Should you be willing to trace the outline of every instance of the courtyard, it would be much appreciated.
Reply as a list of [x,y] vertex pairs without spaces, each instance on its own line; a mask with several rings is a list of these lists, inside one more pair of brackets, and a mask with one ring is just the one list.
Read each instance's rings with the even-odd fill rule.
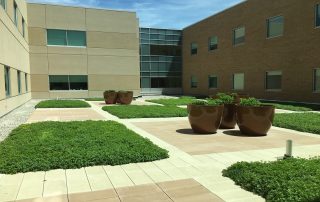
[[[79,102],[84,102],[88,104],[86,108],[69,108],[73,105],[64,108],[55,104],[43,108],[37,107],[40,100],[33,100],[2,118],[1,119],[1,128],[14,129],[11,136],[7,136],[11,131],[1,132],[3,141],[0,145],[0,150],[3,156],[13,158],[3,158],[0,162],[0,201],[220,201],[266,201],[261,196],[245,190],[235,184],[231,169],[226,175],[228,167],[238,162],[277,162],[277,158],[284,156],[287,139],[293,141],[293,156],[305,158],[320,156],[320,137],[318,132],[310,133],[273,126],[267,136],[252,137],[241,134],[239,128],[218,130],[216,134],[203,135],[194,133],[190,127],[185,107],[177,99],[174,104],[168,107],[185,111],[183,115],[166,113],[164,109],[169,104],[163,105],[145,98],[138,98],[129,106],[118,105],[108,106],[103,101],[77,101],[75,107],[79,107]],[[304,111],[292,111],[277,109],[275,115],[298,114],[304,115]],[[124,117],[113,111],[110,114],[105,108],[123,109],[132,116]],[[59,146],[75,156],[69,156],[59,155]],[[52,166],[42,166],[41,161],[47,157],[45,165],[50,164],[50,159],[61,164],[52,164]],[[59,139],[55,141],[50,138],[49,131],[51,136],[66,135],[65,139]],[[101,149],[94,142],[102,138],[106,141],[101,143]],[[53,145],[51,149],[41,150],[48,147],[45,143]],[[105,150],[117,151],[112,158],[110,152]],[[153,113],[147,110],[150,106],[155,108]],[[19,116],[19,120],[13,125],[7,124],[13,122]],[[128,142],[131,147],[123,147],[124,142]],[[160,155],[163,151],[168,151],[168,156]],[[23,134],[25,139],[16,142]],[[318,112],[306,112],[318,116]],[[158,111],[162,111],[162,115],[158,117]],[[291,119],[281,119],[283,123]],[[98,129],[102,124],[106,128]],[[116,143],[114,136],[119,136]],[[61,147],[58,143],[65,142]],[[309,129],[304,122],[304,128]],[[136,156],[131,151],[137,151]],[[103,158],[107,153],[109,158]],[[143,118],[146,113],[148,118]],[[34,143],[39,140],[39,144]],[[112,128],[113,123],[116,127]],[[182,102],[186,101],[184,97]],[[31,165],[35,166],[33,170]]]

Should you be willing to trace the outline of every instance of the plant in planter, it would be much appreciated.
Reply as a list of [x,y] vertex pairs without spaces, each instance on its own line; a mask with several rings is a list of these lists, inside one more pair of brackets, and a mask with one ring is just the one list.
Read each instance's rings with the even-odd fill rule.
[[256,136],[267,135],[267,134],[271,127],[273,122],[275,110],[275,107],[270,105],[263,105],[261,102],[254,98],[249,98],[247,99],[241,99],[240,104],[236,107],[237,119],[237,123],[239,127],[241,132],[246,135],[252,135]]
[[131,103],[133,99],[133,91],[119,91],[118,94],[117,103],[128,105],[131,104]]
[[230,94],[222,93],[218,93],[217,96],[220,101],[224,104],[224,108],[221,125],[220,126],[221,129],[231,129],[235,128],[236,124],[236,106],[235,102],[236,94]]
[[113,90],[108,90],[104,92],[104,99],[106,104],[116,104],[117,98],[117,92]]
[[201,101],[196,101],[191,104],[188,105],[188,116],[189,122],[192,128],[195,133],[205,134],[209,134],[216,133],[216,132],[219,127],[221,123],[223,111],[224,106],[223,105],[220,100],[216,99],[217,100]]

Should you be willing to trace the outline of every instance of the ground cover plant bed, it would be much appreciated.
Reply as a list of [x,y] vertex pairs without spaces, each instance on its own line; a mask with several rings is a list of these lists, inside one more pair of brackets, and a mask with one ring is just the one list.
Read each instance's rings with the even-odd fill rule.
[[23,125],[13,130],[7,139],[0,143],[0,173],[5,174],[11,174],[23,172],[44,171],[55,169],[74,169],[88,166],[103,165],[117,165],[141,162],[146,162],[163,159],[168,157],[168,152],[132,131],[128,129],[122,124],[112,121],[90,121],[78,122],[43,122]]
[[314,104],[301,103],[283,102],[279,102],[265,101],[261,101],[265,104],[269,104],[273,105],[278,109],[288,110],[295,111],[320,111],[320,105]]
[[45,100],[47,101],[42,101],[35,106],[37,108],[88,108],[92,107],[86,102],[81,100]]
[[192,103],[197,100],[196,99],[195,97],[183,96],[182,97],[175,99],[177,98],[173,98],[165,99],[167,98],[161,99],[146,100],[146,101],[159,104],[165,105],[169,105],[178,106],[187,105]]
[[84,100],[89,101],[104,101],[104,98],[87,98]]
[[106,106],[102,108],[103,110],[108,112],[120,118],[125,118],[129,119],[134,118],[152,118],[171,117],[184,117],[188,116],[187,109],[183,109],[175,106],[148,106],[126,105],[120,105],[118,106]]
[[304,132],[312,133],[320,135],[320,113],[286,113],[282,114],[276,114],[273,125],[278,127],[290,129],[299,131]]
[[320,173],[319,169],[320,159],[295,159],[294,158],[285,160],[267,163],[257,162],[252,163],[242,162],[235,164],[223,171],[223,175],[232,179],[238,185],[247,190],[257,194],[263,197],[268,201],[273,202],[295,202],[299,201],[304,202],[315,202],[320,201]]

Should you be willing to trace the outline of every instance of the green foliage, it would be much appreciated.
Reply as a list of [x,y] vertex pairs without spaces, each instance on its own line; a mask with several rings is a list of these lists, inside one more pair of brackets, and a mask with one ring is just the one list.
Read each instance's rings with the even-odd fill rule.
[[258,100],[252,97],[251,97],[247,99],[243,99],[243,97],[240,102],[240,106],[250,106],[257,107],[262,105],[262,103]]
[[116,165],[140,162],[147,162],[167,158],[169,153],[165,150],[160,148],[148,140],[128,129],[122,124],[112,121],[87,121],[83,122],[45,122],[23,125],[12,131],[8,138],[0,143],[0,173],[7,174],[12,174],[22,172],[45,171],[55,169],[74,169],[88,166],[103,165]]
[[281,109],[295,111],[319,111],[320,109],[320,105],[314,104],[301,103],[285,102],[277,102],[267,101],[263,101],[263,103],[271,105],[274,105],[277,109]]
[[236,94],[230,94],[222,93],[218,93],[217,95],[218,99],[222,101],[223,104],[232,104],[234,103]]
[[255,193],[263,197],[268,201],[273,202],[295,202],[299,201],[308,202],[315,202],[320,201],[320,172],[319,167],[320,163],[320,159],[296,159],[292,158],[290,159],[268,163],[258,162],[251,163],[243,162],[237,163],[223,171],[223,176],[231,178],[238,185],[247,190]]
[[273,125],[279,127],[286,128],[303,132],[307,132],[311,133],[318,134],[320,135],[320,113],[285,113],[283,114],[276,114],[275,118],[274,119]]
[[195,105],[210,106],[219,106],[223,104],[223,103],[220,99],[216,99],[212,100],[213,99],[207,99],[206,101],[204,100],[197,100],[190,104]]
[[84,100],[89,101],[104,101],[104,98],[87,98]]
[[174,106],[146,106],[126,105],[123,105],[119,106],[106,106],[102,108],[103,110],[108,112],[120,118],[129,118],[127,119],[136,118],[150,118],[171,117],[186,117],[188,114],[186,109],[184,109]]
[[87,102],[80,100],[45,100],[47,101],[42,101],[35,106],[35,108],[87,108],[91,107]]
[[177,99],[173,98],[167,99],[160,99],[146,100],[149,102],[165,105],[177,106],[182,105],[187,105],[192,103],[197,99],[193,97],[183,96]]
[[104,91],[104,93],[115,93],[117,91],[113,90],[108,90]]
[[202,105],[200,106],[208,105],[208,102],[203,100],[196,100],[190,104],[195,105]]

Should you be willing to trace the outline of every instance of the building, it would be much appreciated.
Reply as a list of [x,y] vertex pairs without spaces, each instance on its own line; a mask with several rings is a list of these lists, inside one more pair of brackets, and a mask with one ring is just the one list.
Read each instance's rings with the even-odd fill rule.
[[140,28],[140,50],[141,84],[141,92],[143,95],[154,94],[176,94],[174,95],[182,94],[182,32],[178,30],[158,29],[148,28]]
[[185,94],[202,95],[208,95],[220,92],[235,92],[246,93],[254,97],[273,100],[299,101],[320,103],[320,45],[320,0],[303,1],[299,0],[249,0],[183,29],[183,89]]

